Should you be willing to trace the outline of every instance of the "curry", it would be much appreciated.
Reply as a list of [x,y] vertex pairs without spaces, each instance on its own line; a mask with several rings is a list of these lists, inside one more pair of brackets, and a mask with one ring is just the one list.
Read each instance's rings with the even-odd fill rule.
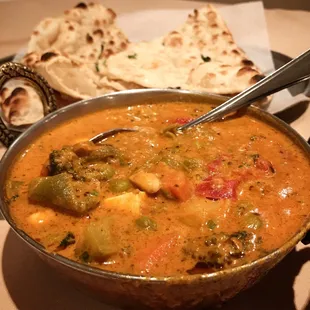
[[[13,163],[6,187],[6,194],[12,216],[19,228],[45,247],[47,251],[59,254],[73,260],[106,270],[137,275],[158,276],[186,275],[196,273],[208,273],[245,264],[264,256],[278,248],[291,238],[308,219],[310,195],[306,181],[310,179],[310,166],[305,154],[280,132],[259,120],[247,115],[232,117],[220,122],[200,125],[176,135],[173,128],[207,112],[212,107],[204,104],[176,103],[135,106],[105,110],[83,116],[63,124],[42,135],[20,155],[17,161]],[[117,127],[137,127],[139,131],[119,134],[95,145],[87,140],[100,132]]]

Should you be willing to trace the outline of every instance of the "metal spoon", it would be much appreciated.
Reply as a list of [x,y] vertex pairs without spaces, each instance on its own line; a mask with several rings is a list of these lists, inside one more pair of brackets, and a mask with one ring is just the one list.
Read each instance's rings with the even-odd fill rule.
[[89,141],[94,143],[95,144],[105,140],[109,137],[117,134],[121,132],[133,132],[138,131],[137,129],[129,128],[114,128],[116,129],[109,130],[101,133],[95,136],[90,139],[89,140]]
[[[258,82],[237,95],[228,100],[214,109],[192,121],[175,129],[175,131],[179,132],[201,123],[214,121],[224,117],[225,116],[242,108],[248,106],[252,103],[260,99],[296,84],[304,81],[310,79],[310,49],[305,52]],[[138,131],[137,129],[127,128],[117,128],[99,134],[89,140],[93,142],[97,143],[111,136],[121,132],[131,132]]]

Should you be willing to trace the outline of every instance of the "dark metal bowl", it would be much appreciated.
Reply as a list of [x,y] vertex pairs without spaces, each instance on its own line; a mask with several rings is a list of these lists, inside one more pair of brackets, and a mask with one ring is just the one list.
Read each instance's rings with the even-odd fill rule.
[[[310,227],[310,214],[302,227],[296,232],[294,236],[281,247],[270,254],[248,264],[242,266],[207,274],[170,277],[151,277],[137,276],[106,271],[73,261],[59,255],[46,252],[44,248],[16,226],[10,215],[9,207],[5,201],[4,192],[0,192],[0,207],[3,215],[17,235],[38,253],[41,258],[65,276],[102,299],[104,302],[128,308],[139,309],[149,308],[158,309],[184,309],[199,306],[206,306],[222,302],[232,297],[241,291],[251,286],[263,276],[287,254],[291,251],[302,238]],[[222,103],[225,98],[215,95],[177,90],[158,90],[137,90],[114,93],[88,100],[81,101],[52,113],[25,131],[11,146],[4,156],[0,164],[0,187],[3,189],[11,166],[25,148],[42,134],[56,127],[61,123],[77,117],[104,109],[131,105],[167,102],[177,102],[206,103],[217,104]],[[310,162],[310,148],[300,135],[286,124],[272,115],[255,107],[248,108],[248,113],[281,131],[300,149],[307,155]]]

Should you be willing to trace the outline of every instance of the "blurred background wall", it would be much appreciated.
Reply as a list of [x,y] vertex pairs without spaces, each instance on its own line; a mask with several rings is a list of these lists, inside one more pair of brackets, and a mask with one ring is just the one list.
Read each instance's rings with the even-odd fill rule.
[[[264,3],[265,8],[276,8],[294,10],[305,10],[310,11],[310,0],[262,0]],[[202,1],[208,2],[232,4],[236,3],[245,2],[249,2],[249,0],[204,0]]]

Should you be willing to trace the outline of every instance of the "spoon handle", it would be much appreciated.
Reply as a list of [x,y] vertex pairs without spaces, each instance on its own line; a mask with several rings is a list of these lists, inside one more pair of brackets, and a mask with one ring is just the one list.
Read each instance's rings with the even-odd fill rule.
[[207,113],[196,119],[178,128],[178,130],[183,130],[201,123],[214,121],[224,116],[241,108],[249,105],[257,100],[277,92],[281,90],[310,78],[310,49],[264,78],[255,84]]

